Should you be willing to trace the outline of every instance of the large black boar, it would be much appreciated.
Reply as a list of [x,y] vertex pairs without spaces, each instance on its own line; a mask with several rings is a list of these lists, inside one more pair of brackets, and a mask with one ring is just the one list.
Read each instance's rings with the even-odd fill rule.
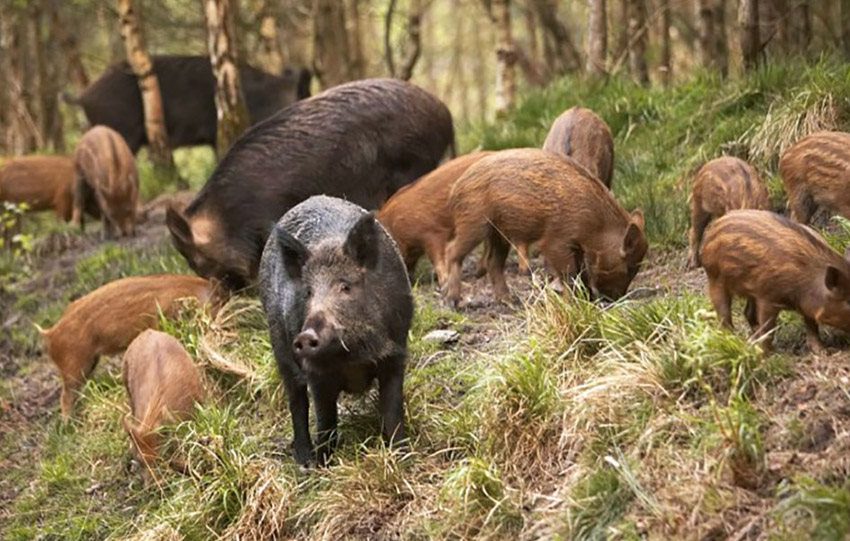
[[394,241],[372,215],[356,205],[337,198],[314,196],[289,210],[273,230],[265,247],[260,266],[260,291],[270,328],[271,341],[287,394],[294,432],[293,455],[299,464],[306,465],[313,459],[313,448],[308,426],[308,386],[316,409],[318,461],[325,462],[336,443],[337,399],[341,391],[356,393],[365,391],[377,377],[379,385],[379,403],[383,435],[390,442],[404,439],[403,412],[403,379],[407,348],[407,336],[413,313],[412,295],[405,267]]
[[[159,81],[169,142],[172,147],[199,145],[216,145],[216,110],[214,100],[215,83],[209,56],[153,56],[153,65]],[[142,102],[137,79],[126,61],[111,66],[77,98],[66,96],[67,101],[81,105],[91,126],[104,125],[111,127],[122,135],[134,154],[147,143]],[[284,107],[298,100],[309,96],[310,72],[306,70],[286,70],[282,76],[269,74],[245,64],[239,66],[240,78],[248,109],[253,123],[266,119]]]
[[453,141],[452,119],[448,109],[436,98],[414,85],[393,79],[370,79],[334,87],[310,99],[295,103],[264,122],[251,128],[235,143],[196,198],[183,212],[170,208],[166,220],[176,246],[197,273],[205,277],[213,277],[232,289],[242,288],[256,277],[261,253],[271,228],[287,210],[313,195],[327,195],[341,197],[369,209],[377,208],[398,189],[434,168]]

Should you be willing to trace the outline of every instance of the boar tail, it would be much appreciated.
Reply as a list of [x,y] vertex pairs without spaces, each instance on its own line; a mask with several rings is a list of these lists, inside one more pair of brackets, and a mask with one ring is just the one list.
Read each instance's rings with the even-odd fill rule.
[[41,336],[45,336],[49,334],[51,330],[51,328],[46,329],[42,327],[38,324],[34,322],[32,322],[32,324],[40,334]]

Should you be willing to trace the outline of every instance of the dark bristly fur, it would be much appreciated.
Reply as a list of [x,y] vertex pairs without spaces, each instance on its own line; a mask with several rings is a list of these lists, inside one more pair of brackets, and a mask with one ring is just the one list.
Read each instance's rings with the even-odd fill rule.
[[572,280],[582,271],[592,292],[616,299],[624,295],[647,250],[642,212],[630,214],[623,209],[604,185],[573,162],[546,151],[534,149],[515,149],[498,152],[475,163],[455,183],[449,196],[455,235],[445,249],[449,275],[445,289],[447,299],[456,306],[460,298],[460,272],[463,259],[477,245],[486,239],[490,247],[488,270],[497,298],[504,298],[508,292],[503,273],[504,263],[511,244],[540,242],[540,250],[555,278]]
[[376,219],[356,205],[336,198],[314,196],[288,211],[274,229],[266,245],[260,267],[260,293],[269,323],[272,346],[286,390],[294,431],[293,451],[297,463],[305,465],[313,461],[313,448],[308,426],[308,387],[316,411],[318,460],[324,464],[335,444],[337,420],[337,399],[341,391],[361,393],[378,379],[382,433],[388,442],[404,440],[402,387],[407,351],[407,336],[413,314],[413,298],[403,262],[393,240]]
[[779,168],[789,198],[788,205],[792,218],[802,223],[808,223],[819,207],[824,207],[845,217],[850,219],[850,134],[841,132],[818,132],[803,138],[788,149],[781,157]]
[[543,150],[570,157],[610,188],[612,180],[614,160],[614,147],[613,138],[609,127],[602,119],[591,110],[583,107],[572,107],[560,115],[553,123],[543,145]]
[[[158,76],[170,147],[215,144],[217,123],[214,99],[215,83],[209,56],[153,56],[154,70]],[[90,125],[106,125],[121,133],[134,155],[147,142],[142,102],[137,79],[125,61],[111,66],[77,98],[68,98],[68,101],[82,106]],[[240,64],[240,78],[250,116],[253,123],[262,121],[295,101],[309,96],[309,72],[305,70],[286,70],[282,76],[273,75],[244,64]],[[308,83],[305,90],[304,78]]]
[[699,248],[705,229],[711,220],[718,218],[731,210],[742,209],[753,209],[768,210],[770,206],[768,193],[757,171],[748,163],[738,158],[725,156],[709,161],[700,168],[696,175],[693,185],[691,199],[691,227],[689,231],[689,250],[688,265],[690,269],[699,266]]
[[734,295],[747,298],[746,314],[754,338],[764,338],[767,350],[771,345],[771,332],[775,327],[778,314],[783,309],[795,310],[803,315],[807,331],[807,343],[814,352],[822,351],[818,330],[820,325],[828,325],[850,332],[850,264],[811,229],[768,211],[756,210],[734,210],[712,223],[706,231],[701,251],[701,262],[708,277],[708,293],[722,323],[732,329],[731,302]]
[[168,212],[167,221],[176,245],[195,271],[203,276],[219,278],[233,288],[242,287],[255,278],[262,249],[271,228],[286,211],[310,196],[320,194],[342,197],[368,209],[375,209],[400,188],[435,168],[453,140],[452,120],[448,109],[436,98],[414,85],[392,79],[370,79],[342,85],[295,104],[246,132],[233,146],[196,198],[183,213]]

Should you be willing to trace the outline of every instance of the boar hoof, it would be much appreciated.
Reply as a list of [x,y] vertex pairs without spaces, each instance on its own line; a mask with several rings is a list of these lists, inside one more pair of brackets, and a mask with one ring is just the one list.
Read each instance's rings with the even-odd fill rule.
[[292,450],[294,459],[298,465],[305,469],[308,469],[313,466],[315,462],[315,458],[311,449],[293,445]]

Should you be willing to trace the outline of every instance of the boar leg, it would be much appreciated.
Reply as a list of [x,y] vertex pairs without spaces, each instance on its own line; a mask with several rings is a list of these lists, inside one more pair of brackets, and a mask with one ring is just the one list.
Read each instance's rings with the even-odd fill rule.
[[339,387],[329,382],[312,382],[310,388],[316,413],[317,435],[316,451],[318,463],[322,466],[326,465],[338,441],[337,425],[338,421],[337,401],[340,391]]
[[751,336],[753,340],[761,340],[762,345],[765,352],[770,352],[773,348],[773,337],[771,333],[775,328],[780,308],[766,302],[756,302],[759,326],[755,333]]
[[508,287],[505,279],[504,272],[505,263],[510,250],[510,245],[506,239],[499,233],[493,230],[488,239],[489,251],[489,255],[486,261],[487,270],[493,289],[496,300],[501,302],[506,300],[509,295]]
[[544,257],[547,266],[554,279],[552,286],[556,291],[563,292],[567,290],[567,286],[571,285],[579,270],[578,258],[576,252],[572,247],[562,244],[554,244],[547,242],[545,238],[539,247]]
[[308,466],[312,460],[312,453],[313,449],[309,431],[309,399],[306,385],[296,384],[292,384],[287,382],[286,387],[289,408],[293,426],[293,454],[297,463],[302,466]]
[[488,241],[483,242],[483,248],[481,254],[474,276],[477,279],[479,279],[487,274],[488,270],[488,261],[491,256],[491,249]]
[[731,307],[732,298],[729,292],[725,286],[720,280],[709,278],[708,287],[708,291],[709,297],[722,324],[726,329],[733,330]]
[[803,316],[806,327],[806,342],[811,352],[817,355],[822,355],[825,351],[824,346],[819,334],[819,327],[817,321],[811,318]]
[[518,256],[518,272],[523,275],[528,275],[531,273],[530,264],[530,243],[521,242],[516,244],[516,248]]
[[78,174],[74,180],[73,207],[71,221],[73,226],[78,227],[84,232],[85,228],[84,208],[87,195],[86,183],[84,177]]
[[73,356],[63,359],[61,364],[57,363],[63,382],[63,387],[60,398],[60,406],[62,415],[64,419],[68,419],[72,412],[77,396],[78,391],[85,383],[97,364],[97,357],[95,356],[89,358],[82,361]]
[[448,268],[448,276],[445,288],[445,295],[447,300],[452,306],[457,307],[460,301],[461,293],[461,277],[463,260],[478,244],[488,236],[489,226],[485,221],[481,224],[469,223],[462,223],[458,221],[455,238],[450,241],[446,247],[445,256]]
[[448,273],[445,256],[446,238],[429,238],[425,247],[425,251],[429,259],[436,274],[438,284],[443,286],[446,282]]
[[386,442],[390,444],[401,442],[405,439],[403,403],[403,391],[404,359],[388,359],[383,362],[378,374],[379,392],[379,405],[382,427],[382,434]]
[[759,326],[757,310],[757,300],[753,297],[747,297],[744,312],[747,321],[751,329],[751,332],[755,333]]
[[706,228],[712,216],[700,208],[696,207],[692,210],[691,223],[691,227],[689,231],[689,251],[687,269],[694,269],[700,266],[699,254],[700,246],[705,228]]

